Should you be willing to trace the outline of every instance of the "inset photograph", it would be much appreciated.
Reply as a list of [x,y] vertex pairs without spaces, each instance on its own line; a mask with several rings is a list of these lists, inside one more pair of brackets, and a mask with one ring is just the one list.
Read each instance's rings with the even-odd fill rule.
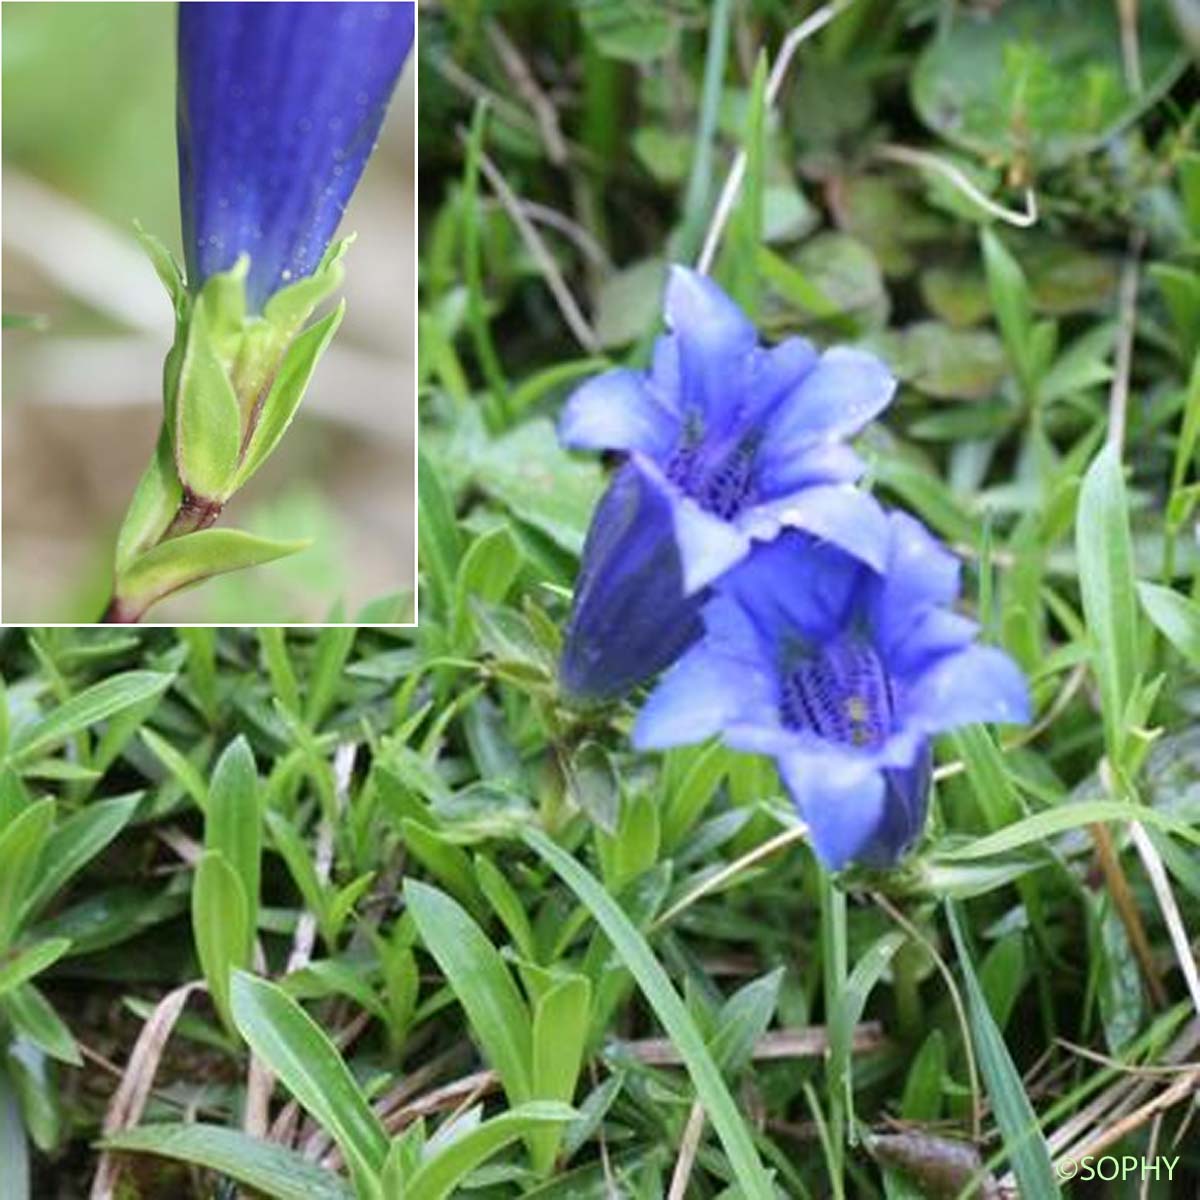
[[3,620],[7,622],[212,624],[407,623],[415,618],[415,135],[414,7],[413,3],[183,3],[12,3],[3,7]]

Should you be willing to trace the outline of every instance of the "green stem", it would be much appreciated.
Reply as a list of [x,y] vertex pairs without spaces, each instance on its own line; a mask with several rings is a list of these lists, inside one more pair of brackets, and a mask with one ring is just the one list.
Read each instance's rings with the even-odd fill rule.
[[695,150],[683,203],[683,215],[675,256],[677,261],[690,261],[694,258],[702,239],[711,196],[715,135],[728,47],[732,10],[732,0],[716,0],[712,7],[699,116],[695,139]]
[[[848,972],[847,930],[847,907],[845,894],[837,888],[828,874],[822,870],[820,878],[822,953],[825,1022],[830,1026],[844,996]],[[827,1063],[828,1121],[831,1184],[835,1200],[844,1200],[844,1153],[846,1142],[846,1113],[841,1086],[832,1076],[833,1065],[831,1057]]]
[[919,973],[922,963],[923,956],[916,942],[908,941],[897,952],[892,962],[893,980],[899,1029],[905,1041],[915,1045],[920,1041],[926,1023],[922,1010],[919,985]]
[[481,239],[482,217],[479,200],[479,175],[487,115],[486,102],[480,101],[476,106],[468,138],[462,197],[464,272],[468,290],[468,321],[478,361],[489,391],[485,406],[493,432],[500,432],[508,423],[508,386],[489,327],[484,290]]

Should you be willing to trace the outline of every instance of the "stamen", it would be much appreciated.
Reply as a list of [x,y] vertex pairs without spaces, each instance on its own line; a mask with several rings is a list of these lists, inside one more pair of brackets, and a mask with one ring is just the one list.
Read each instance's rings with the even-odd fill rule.
[[831,741],[863,748],[876,748],[886,739],[891,728],[893,699],[887,674],[872,644],[859,634],[848,634],[822,648],[789,649],[780,677],[780,706],[784,724],[790,728],[812,732]]

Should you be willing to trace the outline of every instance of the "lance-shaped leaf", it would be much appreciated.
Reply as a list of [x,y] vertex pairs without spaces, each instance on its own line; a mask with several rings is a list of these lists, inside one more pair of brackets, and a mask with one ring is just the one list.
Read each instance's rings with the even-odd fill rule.
[[0,956],[7,951],[16,932],[23,902],[37,876],[44,847],[54,820],[55,802],[48,797],[28,807],[6,825],[0,833]]
[[264,538],[239,530],[207,529],[168,540],[140,555],[118,579],[117,594],[127,619],[136,619],[154,603],[168,595],[218,574],[263,564],[307,548],[310,541],[280,541]]
[[259,902],[262,829],[258,779],[254,758],[246,738],[238,737],[222,754],[216,765],[210,785],[205,825],[205,848],[220,852],[237,875],[242,886],[245,903],[245,942],[238,963],[249,963],[257,922]]
[[330,343],[344,316],[345,304],[344,299],[332,312],[295,338],[287,352],[261,409],[241,462],[229,490],[236,491],[251,477],[273,452],[289,426],[303,398],[319,360]]
[[215,1006],[227,1028],[235,1031],[230,1000],[231,973],[234,968],[248,965],[249,927],[247,898],[238,874],[221,851],[208,850],[202,857],[195,873],[192,894],[192,923],[197,954]]
[[569,1105],[548,1101],[534,1101],[516,1107],[491,1119],[475,1125],[465,1132],[451,1131],[447,1140],[442,1141],[442,1129],[430,1143],[420,1165],[404,1183],[403,1197],[415,1200],[441,1200],[452,1195],[462,1180],[490,1157],[519,1137],[530,1139],[544,1132],[556,1137],[563,1125],[579,1115]]
[[70,938],[52,938],[33,944],[0,964],[0,997],[18,988],[46,969],[65,954],[71,945]]
[[19,766],[43,755],[75,734],[162,693],[174,679],[173,675],[151,671],[135,670],[114,675],[85,689],[54,708],[34,723],[25,726],[15,733],[10,749],[11,760]]
[[357,1176],[378,1177],[388,1153],[388,1137],[333,1042],[299,1004],[274,984],[239,971],[233,978],[233,1013],[242,1036],[276,1074],[300,1104],[334,1137]]
[[90,804],[60,824],[49,836],[45,845],[44,860],[36,878],[22,902],[21,918],[24,922],[39,911],[68,880],[104,849],[128,823],[141,800],[142,792]]
[[202,1166],[230,1177],[264,1195],[281,1200],[351,1200],[353,1192],[337,1175],[306,1160],[299,1153],[222,1126],[198,1123],[194,1124],[155,1124],[118,1132],[99,1143],[102,1149],[147,1153]]

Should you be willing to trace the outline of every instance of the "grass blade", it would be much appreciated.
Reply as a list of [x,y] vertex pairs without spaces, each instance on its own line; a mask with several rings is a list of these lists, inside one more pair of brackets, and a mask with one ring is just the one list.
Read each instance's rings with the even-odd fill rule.
[[989,1009],[962,936],[954,904],[947,904],[947,919],[965,981],[969,1022],[981,1072],[1021,1195],[1051,1200],[1061,1195],[1048,1149],[1039,1127],[1037,1117],[1024,1090],[1020,1075],[1009,1054],[1001,1033]]
[[752,1136],[711,1055],[700,1032],[643,936],[595,878],[540,830],[526,829],[521,836],[555,871],[593,915],[633,975],[684,1061],[697,1093],[726,1152],[741,1189],[750,1200],[771,1200],[775,1195],[773,1184],[759,1157]]

